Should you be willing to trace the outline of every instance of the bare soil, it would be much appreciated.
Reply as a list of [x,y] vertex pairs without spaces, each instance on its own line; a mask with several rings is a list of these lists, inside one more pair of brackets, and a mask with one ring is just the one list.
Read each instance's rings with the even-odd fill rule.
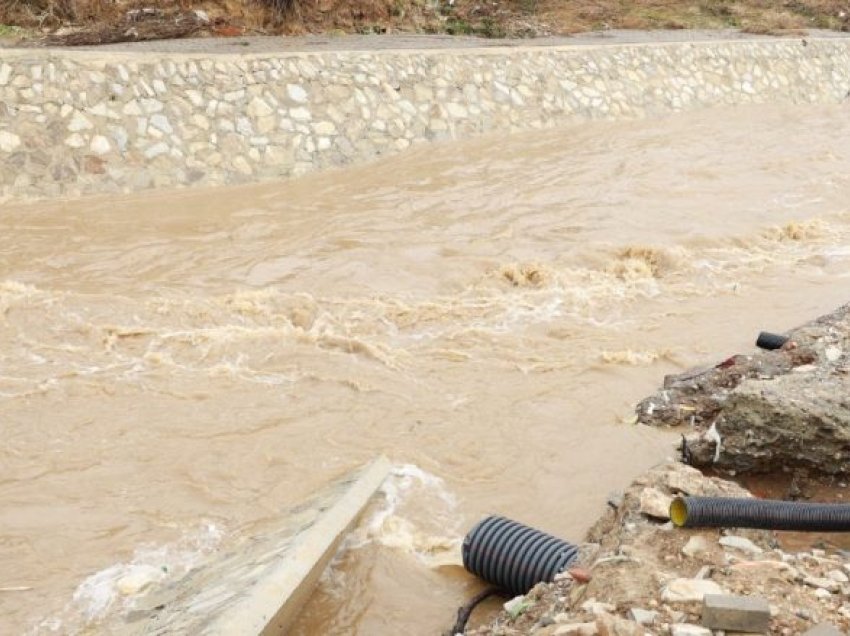
[[761,34],[798,34],[810,29],[850,30],[850,0],[568,0],[319,0],[304,2],[297,0],[7,0],[0,4],[0,38],[14,38],[36,43],[78,45],[207,35],[220,37],[267,34],[348,33],[436,33],[490,37],[535,37],[614,29],[734,29]]

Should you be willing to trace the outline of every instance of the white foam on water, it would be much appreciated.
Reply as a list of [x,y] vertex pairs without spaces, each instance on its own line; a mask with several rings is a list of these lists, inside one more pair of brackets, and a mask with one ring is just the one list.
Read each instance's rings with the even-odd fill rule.
[[[347,537],[339,553],[360,549],[368,545],[379,545],[411,555],[428,568],[455,563],[460,552],[461,537],[453,532],[457,525],[455,511],[458,504],[456,498],[446,487],[442,479],[412,464],[396,465],[379,491],[382,496],[381,500],[373,506],[364,522]],[[419,510],[426,507],[430,511],[428,528],[419,527],[404,515],[404,508],[408,504]],[[327,578],[333,579],[332,572]]]
[[102,620],[115,611],[125,611],[133,608],[137,600],[146,594],[156,584],[183,574],[196,565],[221,542],[225,532],[213,522],[206,522],[197,530],[186,534],[176,542],[158,546],[141,546],[136,549],[131,560],[114,564],[89,576],[80,583],[73,593],[71,601],[58,616],[50,616],[41,621],[30,633],[37,634],[50,632],[68,634],[78,633]]
[[39,290],[34,286],[16,281],[7,279],[7,280],[0,281],[0,294],[12,294],[20,296],[27,296],[36,294]]
[[649,366],[660,360],[669,360],[673,358],[672,353],[668,350],[640,350],[625,349],[621,350],[604,350],[600,352],[599,356],[602,363],[609,365],[634,366]]

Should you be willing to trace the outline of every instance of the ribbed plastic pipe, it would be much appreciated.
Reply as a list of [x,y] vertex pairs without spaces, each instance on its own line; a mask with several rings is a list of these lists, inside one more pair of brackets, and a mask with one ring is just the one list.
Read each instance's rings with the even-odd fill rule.
[[488,516],[474,526],[465,537],[462,548],[464,567],[470,572],[490,583],[503,588],[513,594],[524,594],[539,582],[550,582],[578,557],[578,548],[558,538],[512,520],[498,516]]
[[737,498],[695,497],[677,497],[670,506],[670,518],[676,526],[689,528],[704,527],[726,527],[799,531],[830,532],[850,532],[850,504],[817,503]]
[[786,336],[768,332],[760,332],[757,338],[756,346],[762,349],[769,350],[778,350],[788,342],[789,338]]

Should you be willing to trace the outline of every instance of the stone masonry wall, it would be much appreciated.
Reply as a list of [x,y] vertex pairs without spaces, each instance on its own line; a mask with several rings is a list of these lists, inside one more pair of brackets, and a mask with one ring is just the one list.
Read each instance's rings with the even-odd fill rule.
[[165,55],[47,50],[0,50],[0,201],[142,190],[155,187],[248,182],[301,174],[319,168],[367,159],[433,140],[462,138],[488,131],[515,131],[548,127],[576,119],[648,117],[679,110],[754,102],[837,103],[850,93],[850,39],[796,40],[784,40],[504,49],[254,54],[250,55]]

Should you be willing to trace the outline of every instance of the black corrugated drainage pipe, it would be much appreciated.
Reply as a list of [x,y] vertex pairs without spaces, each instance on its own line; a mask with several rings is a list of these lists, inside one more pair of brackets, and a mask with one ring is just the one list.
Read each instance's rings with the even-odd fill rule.
[[524,594],[538,583],[551,581],[578,557],[578,548],[553,536],[500,516],[489,516],[474,526],[465,537],[462,549],[464,568],[490,583],[503,588],[513,594]]
[[850,504],[815,503],[739,498],[701,497],[679,497],[674,499],[670,507],[670,518],[676,526],[689,528],[702,527],[728,527],[776,530],[828,532],[850,532]]
[[760,332],[757,338],[756,346],[762,349],[769,350],[776,350],[781,348],[788,342],[789,338],[786,336],[768,332]]

